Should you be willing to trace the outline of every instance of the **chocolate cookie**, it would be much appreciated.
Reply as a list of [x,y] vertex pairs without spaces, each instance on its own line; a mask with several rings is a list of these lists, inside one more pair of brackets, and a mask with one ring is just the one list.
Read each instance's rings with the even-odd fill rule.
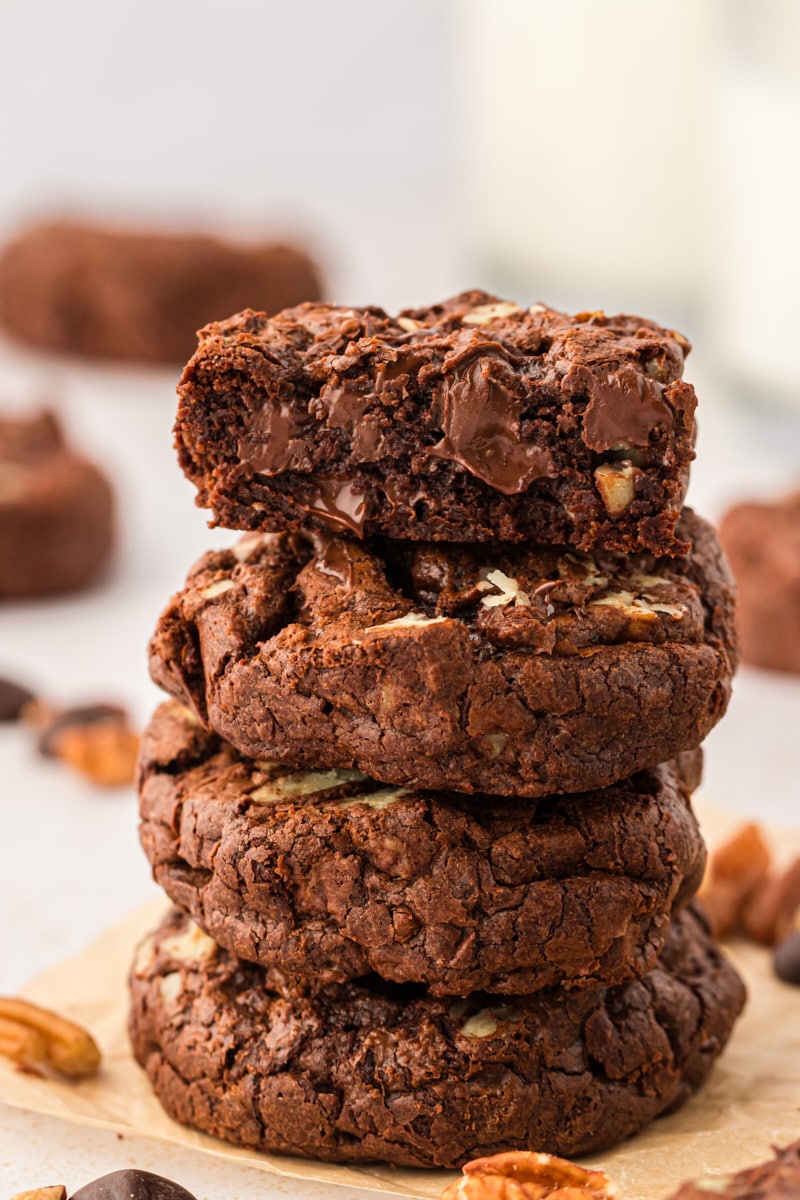
[[774,1158],[757,1166],[743,1170],[731,1175],[712,1176],[687,1182],[673,1195],[672,1200],[719,1200],[780,1200],[795,1200],[800,1194],[800,1140],[789,1146],[774,1149]]
[[0,325],[20,340],[43,349],[100,358],[174,364],[185,361],[195,344],[195,330],[218,314],[231,312],[248,304],[273,312],[296,303],[320,298],[320,282],[315,264],[297,248],[276,244],[244,245],[195,234],[155,233],[107,229],[65,221],[35,226],[12,241],[0,256]]
[[34,597],[76,590],[93,582],[107,562],[113,545],[113,497],[109,482],[97,467],[73,451],[66,443],[59,423],[53,413],[41,412],[30,417],[0,416],[0,599]]
[[800,492],[774,502],[751,502],[739,504],[728,512],[720,525],[720,534],[737,582],[739,597],[738,622],[744,660],[757,666],[800,674]]
[[[353,771],[295,772],[278,764],[244,759],[199,725],[191,713],[172,702],[161,706],[144,736],[139,763],[141,839],[157,883],[222,946],[241,957],[330,984],[375,971],[387,980],[425,983],[435,994],[458,995],[481,989],[497,993],[524,993],[557,986],[598,986],[639,978],[655,966],[673,909],[697,891],[704,871],[705,851],[684,784],[674,763],[589,795],[550,798],[521,806],[507,798],[385,787]],[[684,765],[695,782],[699,750]]]
[[532,544],[455,545],[388,541],[361,543],[342,537],[319,543],[304,535],[251,535],[232,549],[204,555],[162,617],[150,648],[152,679],[245,755],[317,768],[356,768],[386,783],[536,797],[603,787],[697,746],[725,711],[735,659],[733,588],[712,529],[687,509],[677,530],[693,547],[683,559],[580,552]]
[[140,946],[131,978],[133,1049],[167,1111],[174,1119],[243,1146],[334,1161],[385,1160],[399,1165],[455,1167],[475,1156],[517,1148],[546,1147],[549,1153],[574,1155],[601,1150],[633,1134],[658,1115],[679,1106],[703,1082],[725,1044],[744,1000],[744,987],[732,966],[721,956],[698,913],[688,908],[675,918],[659,964],[644,980],[609,989],[560,990],[498,1001],[479,993],[460,1000],[433,997],[412,985],[388,985],[375,976],[321,989],[289,983],[280,973],[242,962],[219,948],[188,918],[176,911]]
[[469,541],[528,540],[662,554],[686,550],[676,529],[693,456],[695,393],[680,377],[689,344],[682,336],[635,316],[608,317],[599,312],[569,316],[538,304],[527,310],[475,290],[431,307],[405,311],[394,319],[378,308],[353,309],[308,303],[270,318],[250,310],[201,330],[200,345],[180,380],[176,438],[182,468],[198,489],[198,504],[212,509],[216,523],[238,529],[284,531],[302,527],[423,540]]

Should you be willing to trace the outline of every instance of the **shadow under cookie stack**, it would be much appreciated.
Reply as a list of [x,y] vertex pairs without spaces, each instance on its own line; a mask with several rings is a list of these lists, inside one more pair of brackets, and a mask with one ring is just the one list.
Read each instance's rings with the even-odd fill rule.
[[202,557],[162,616],[149,651],[152,676],[171,698],[158,709],[143,740],[139,774],[142,841],[157,880],[177,907],[139,949],[131,976],[133,1048],[162,1104],[175,1119],[240,1145],[321,1159],[454,1167],[476,1156],[520,1148],[573,1156],[610,1147],[684,1101],[706,1078],[744,1003],[743,985],[714,942],[694,900],[706,857],[689,798],[700,776],[700,743],[724,712],[736,659],[733,588],[713,530],[683,504],[694,441],[694,390],[681,380],[687,341],[637,317],[527,309],[475,292],[398,316],[310,303],[269,318],[249,311],[206,328],[182,378],[176,433],[181,465],[218,524],[247,532],[232,548]]

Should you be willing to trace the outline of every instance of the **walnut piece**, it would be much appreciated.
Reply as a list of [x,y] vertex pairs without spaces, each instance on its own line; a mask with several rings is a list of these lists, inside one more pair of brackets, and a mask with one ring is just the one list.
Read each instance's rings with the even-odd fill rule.
[[0,998],[0,1053],[27,1069],[40,1072],[53,1071],[71,1078],[83,1078],[96,1073],[100,1066],[101,1056],[97,1045],[89,1033],[80,1026],[54,1012],[23,999]]
[[235,587],[234,581],[229,578],[215,581],[200,590],[200,596],[205,599],[213,599],[227,592]]
[[477,585],[478,591],[488,591],[495,587],[498,591],[482,597],[481,603],[489,608],[511,604],[521,607],[531,607],[531,601],[529,595],[521,589],[518,581],[498,569],[482,571],[482,578]]
[[217,946],[209,936],[193,921],[189,920],[184,931],[162,940],[161,947],[163,953],[179,962],[191,965],[212,957],[217,952]]
[[594,470],[594,478],[603,503],[610,517],[617,517],[626,510],[635,498],[635,479],[637,470],[630,461],[603,463]]
[[472,1161],[463,1166],[463,1177],[448,1186],[442,1193],[441,1200],[538,1200],[547,1196],[559,1200],[610,1200],[618,1195],[616,1186],[604,1172],[585,1169],[569,1161],[548,1154],[528,1151],[514,1151]]
[[507,318],[521,311],[515,303],[507,301],[500,301],[475,307],[462,318],[462,324],[470,326],[480,326],[488,324],[493,320]]
[[406,317],[398,317],[396,320],[396,324],[407,333],[411,333],[415,332],[423,327],[422,323],[414,319]]

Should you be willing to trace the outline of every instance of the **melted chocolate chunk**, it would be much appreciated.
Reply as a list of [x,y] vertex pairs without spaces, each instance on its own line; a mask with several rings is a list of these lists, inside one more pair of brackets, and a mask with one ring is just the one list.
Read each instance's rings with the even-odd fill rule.
[[347,588],[352,587],[354,582],[354,569],[356,562],[350,543],[338,538],[319,540],[314,562],[316,569],[323,574],[336,579],[338,583]]
[[332,382],[324,387],[319,399],[318,411],[327,414],[328,423],[332,428],[344,430],[352,440],[353,452],[366,462],[378,461],[382,453],[382,437],[376,417],[367,413],[374,399],[373,393],[360,391],[346,380]]
[[16,683],[12,680],[0,677],[0,722],[13,722],[19,720],[26,706],[35,700],[35,694],[24,686]]
[[520,415],[524,402],[515,392],[516,377],[508,357],[499,345],[488,343],[473,347],[450,375],[446,373],[437,395],[444,437],[429,451],[432,456],[456,461],[481,480],[507,496],[524,492],[534,480],[555,475],[555,468],[551,454],[545,449],[521,438]]
[[253,470],[266,475],[278,474],[288,468],[300,465],[306,451],[305,435],[309,424],[308,418],[300,419],[288,402],[282,400],[279,404],[268,403],[251,417],[247,439],[240,439],[238,451],[241,462]]
[[623,365],[604,374],[581,367],[574,368],[563,380],[562,389],[567,396],[585,389],[590,398],[583,416],[584,440],[590,449],[600,452],[608,451],[621,443],[639,447],[646,447],[654,431],[659,427],[671,432],[673,425],[672,411],[664,399],[664,386],[648,378],[631,365]]
[[360,537],[362,536],[366,505],[362,489],[350,480],[316,476],[316,495],[310,500],[300,505],[309,515],[322,517],[327,525],[337,529],[346,529]]

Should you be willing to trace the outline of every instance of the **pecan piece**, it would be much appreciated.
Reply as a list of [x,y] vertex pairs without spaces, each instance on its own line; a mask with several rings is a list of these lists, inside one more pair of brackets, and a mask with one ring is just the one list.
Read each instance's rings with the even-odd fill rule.
[[735,931],[739,926],[747,903],[766,880],[771,863],[771,855],[759,826],[752,823],[743,826],[725,843],[712,854],[707,874],[699,894],[706,908],[715,936],[722,938]]
[[17,1194],[10,1199],[12,1200],[66,1200],[67,1195],[66,1188],[62,1185],[52,1185],[30,1190],[26,1190]]
[[636,498],[635,485],[636,477],[641,474],[630,461],[603,463],[594,470],[595,483],[607,512],[613,518],[624,512]]
[[81,1078],[94,1074],[100,1066],[100,1052],[92,1036],[80,1026],[54,1012],[22,999],[0,997],[0,1053],[27,1069],[40,1072],[50,1070],[72,1078]]
[[441,1200],[537,1200],[550,1196],[555,1200],[610,1200],[617,1195],[616,1185],[602,1172],[585,1169],[567,1160],[547,1154],[528,1151],[513,1151],[471,1161],[463,1167],[463,1177],[448,1186],[442,1193]]
[[756,941],[765,945],[775,945],[792,931],[794,919],[800,910],[800,857],[783,872],[768,879],[753,894],[746,904],[742,916],[742,921],[746,934]]

